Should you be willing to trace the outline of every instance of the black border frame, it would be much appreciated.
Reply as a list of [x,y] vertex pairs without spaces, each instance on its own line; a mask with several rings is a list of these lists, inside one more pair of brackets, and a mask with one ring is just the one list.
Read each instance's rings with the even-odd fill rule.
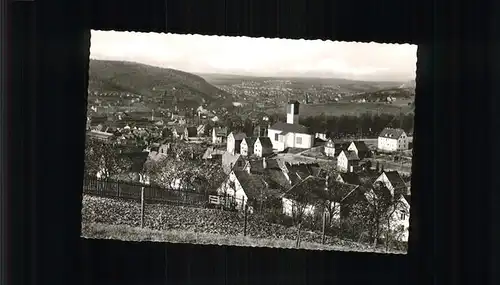
[[[8,177],[2,176],[2,191],[7,187],[9,196],[2,200],[2,211],[7,201],[10,225],[2,221],[3,239],[9,238],[11,266],[26,268],[24,272],[8,270],[13,281],[38,281],[44,284],[62,284],[116,282],[131,284],[135,281],[148,284],[172,282],[193,283],[284,283],[379,282],[399,284],[406,282],[421,284],[459,282],[459,275],[465,283],[486,284],[491,281],[489,273],[473,276],[473,272],[495,272],[486,257],[492,243],[489,220],[490,209],[485,202],[492,194],[492,174],[472,165],[492,165],[488,157],[477,155],[492,141],[493,113],[484,111],[484,106],[492,103],[490,79],[487,63],[496,46],[484,47],[484,40],[488,38],[485,21],[477,20],[492,14],[472,7],[447,5],[437,6],[432,3],[385,0],[374,1],[370,4],[352,2],[320,3],[305,1],[154,1],[132,5],[118,0],[75,1],[16,2],[10,5],[11,15],[7,20],[17,33],[7,50],[14,56],[9,67],[13,78],[7,103],[9,112],[2,108],[2,120],[7,115],[9,142],[2,149],[2,163],[7,163]],[[427,164],[414,169],[413,189],[422,189],[412,200],[412,231],[408,257],[367,254],[185,245],[174,245],[83,240],[79,239],[81,194],[67,189],[81,189],[83,164],[83,133],[88,60],[89,28],[103,30],[128,30],[162,32],[238,35],[352,41],[369,41],[418,44],[417,99],[415,158],[414,165]],[[476,16],[469,24],[480,30],[467,29],[463,24],[465,11]],[[451,17],[436,19],[444,10]],[[481,133],[480,141],[466,134]],[[474,61],[465,56],[474,53]]]

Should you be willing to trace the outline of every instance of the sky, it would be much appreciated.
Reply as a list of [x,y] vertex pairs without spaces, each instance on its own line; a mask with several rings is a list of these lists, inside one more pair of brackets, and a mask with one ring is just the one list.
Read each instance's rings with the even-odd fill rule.
[[230,74],[254,76],[342,78],[356,80],[381,81],[403,81],[414,80],[416,73],[417,45],[406,45],[370,43],[339,42],[316,40],[298,40],[242,37],[231,37],[153,33],[98,31],[92,30],[91,36],[90,58],[95,59],[131,61],[161,67],[176,69],[197,74]]

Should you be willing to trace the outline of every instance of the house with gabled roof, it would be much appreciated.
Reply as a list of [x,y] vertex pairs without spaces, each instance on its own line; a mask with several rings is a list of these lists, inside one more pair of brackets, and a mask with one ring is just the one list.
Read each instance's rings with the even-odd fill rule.
[[240,147],[243,140],[243,139],[247,137],[245,133],[239,132],[231,132],[227,137],[227,152],[234,154],[236,154],[240,153]]
[[368,147],[365,143],[364,141],[354,141],[350,143],[347,149],[349,151],[354,151],[360,159],[361,160],[368,157],[370,152],[369,148]]
[[[396,236],[396,240],[408,242],[409,230],[410,208],[410,196],[403,194],[397,192],[389,189],[383,181],[376,181],[375,183],[381,186],[378,190],[384,190],[376,194],[374,190],[375,186],[365,193],[367,203],[372,203],[373,200],[381,197],[380,195],[387,196],[385,197],[392,200],[392,205],[388,208],[389,220],[382,223],[381,222],[381,226],[386,229],[389,228]],[[385,234],[384,230],[381,237],[383,238]]]
[[378,149],[381,151],[391,152],[407,150],[409,147],[409,140],[407,135],[403,129],[397,128],[398,129],[390,128],[386,128],[379,134],[378,141]]
[[303,180],[309,176],[312,176],[317,177],[318,174],[321,169],[317,163],[313,164],[291,164],[287,162],[285,164],[285,171],[289,179],[292,184],[298,183],[298,182]]
[[349,172],[345,173],[338,173],[335,180],[342,183],[354,185],[362,185],[361,179],[360,179],[359,175],[353,172]]
[[222,155],[227,151],[225,149],[221,149],[213,147],[207,147],[207,148],[202,157],[203,160],[211,160],[222,159]]
[[253,213],[257,207],[257,205],[261,205],[266,199],[278,199],[280,192],[280,187],[278,182],[276,182],[269,177],[261,174],[251,174],[248,168],[244,170],[235,170],[231,171],[227,179],[217,190],[218,195],[230,200],[230,203],[234,204],[238,210],[243,210],[245,205],[247,206],[247,210],[251,213]]
[[400,195],[398,199],[398,203],[396,204],[396,208],[392,215],[391,220],[391,225],[390,225],[392,229],[396,230],[397,233],[396,240],[407,242],[409,237],[410,215],[410,210],[411,206],[410,202],[411,196],[407,195]]
[[212,143],[215,144],[221,144],[225,143],[228,133],[228,129],[225,127],[214,127],[212,130]]
[[337,167],[338,171],[345,172],[354,172],[355,168],[357,168],[359,164],[360,160],[356,152],[347,150],[342,150],[338,156],[337,159]]
[[330,157],[334,157],[335,155],[335,146],[334,142],[330,139],[325,143],[324,148],[324,152],[326,156]]
[[222,167],[225,173],[229,174],[233,169],[238,170],[243,170],[245,166],[246,162],[243,157],[239,154],[233,154],[227,151],[222,154],[221,158],[222,162]]
[[240,145],[240,151],[241,155],[246,156],[252,156],[254,153],[254,146],[257,139],[256,137],[247,137],[243,139]]
[[273,154],[273,148],[272,141],[268,138],[270,137],[258,137],[254,145],[254,150],[253,152],[255,156],[260,157],[264,157]]
[[326,189],[326,180],[324,179],[312,176],[308,176],[294,184],[285,193],[281,194],[282,206],[282,211],[284,215],[293,217],[298,215],[311,216],[323,211],[324,202],[333,201],[333,197],[330,197]]
[[346,218],[348,217],[352,206],[354,204],[360,199],[360,195],[355,191],[359,191],[362,186],[344,183],[336,180],[335,177],[330,177],[326,180],[327,184],[326,185],[329,192],[333,199],[331,207],[335,207],[329,210],[333,212],[331,214],[331,218],[335,220]]
[[375,181],[374,183],[378,182],[382,182],[391,192],[392,195],[396,195],[400,194],[404,195],[408,195],[409,193],[407,184],[400,175],[397,171],[385,171],[380,174],[380,175]]

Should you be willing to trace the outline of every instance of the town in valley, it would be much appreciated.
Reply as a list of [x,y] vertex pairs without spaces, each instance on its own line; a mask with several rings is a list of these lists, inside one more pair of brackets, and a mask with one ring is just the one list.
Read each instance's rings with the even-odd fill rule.
[[369,81],[319,77],[265,76],[192,72],[128,61],[90,59],[86,137],[82,235],[91,238],[109,238],[209,244],[338,250],[361,250],[405,253],[410,233],[411,183],[415,81]]

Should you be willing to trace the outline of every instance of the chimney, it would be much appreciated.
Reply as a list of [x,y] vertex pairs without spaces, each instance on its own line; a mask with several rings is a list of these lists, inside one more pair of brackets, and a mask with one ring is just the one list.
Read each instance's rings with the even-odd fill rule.
[[262,160],[263,164],[263,168],[266,169],[267,168],[267,164],[265,156]]

